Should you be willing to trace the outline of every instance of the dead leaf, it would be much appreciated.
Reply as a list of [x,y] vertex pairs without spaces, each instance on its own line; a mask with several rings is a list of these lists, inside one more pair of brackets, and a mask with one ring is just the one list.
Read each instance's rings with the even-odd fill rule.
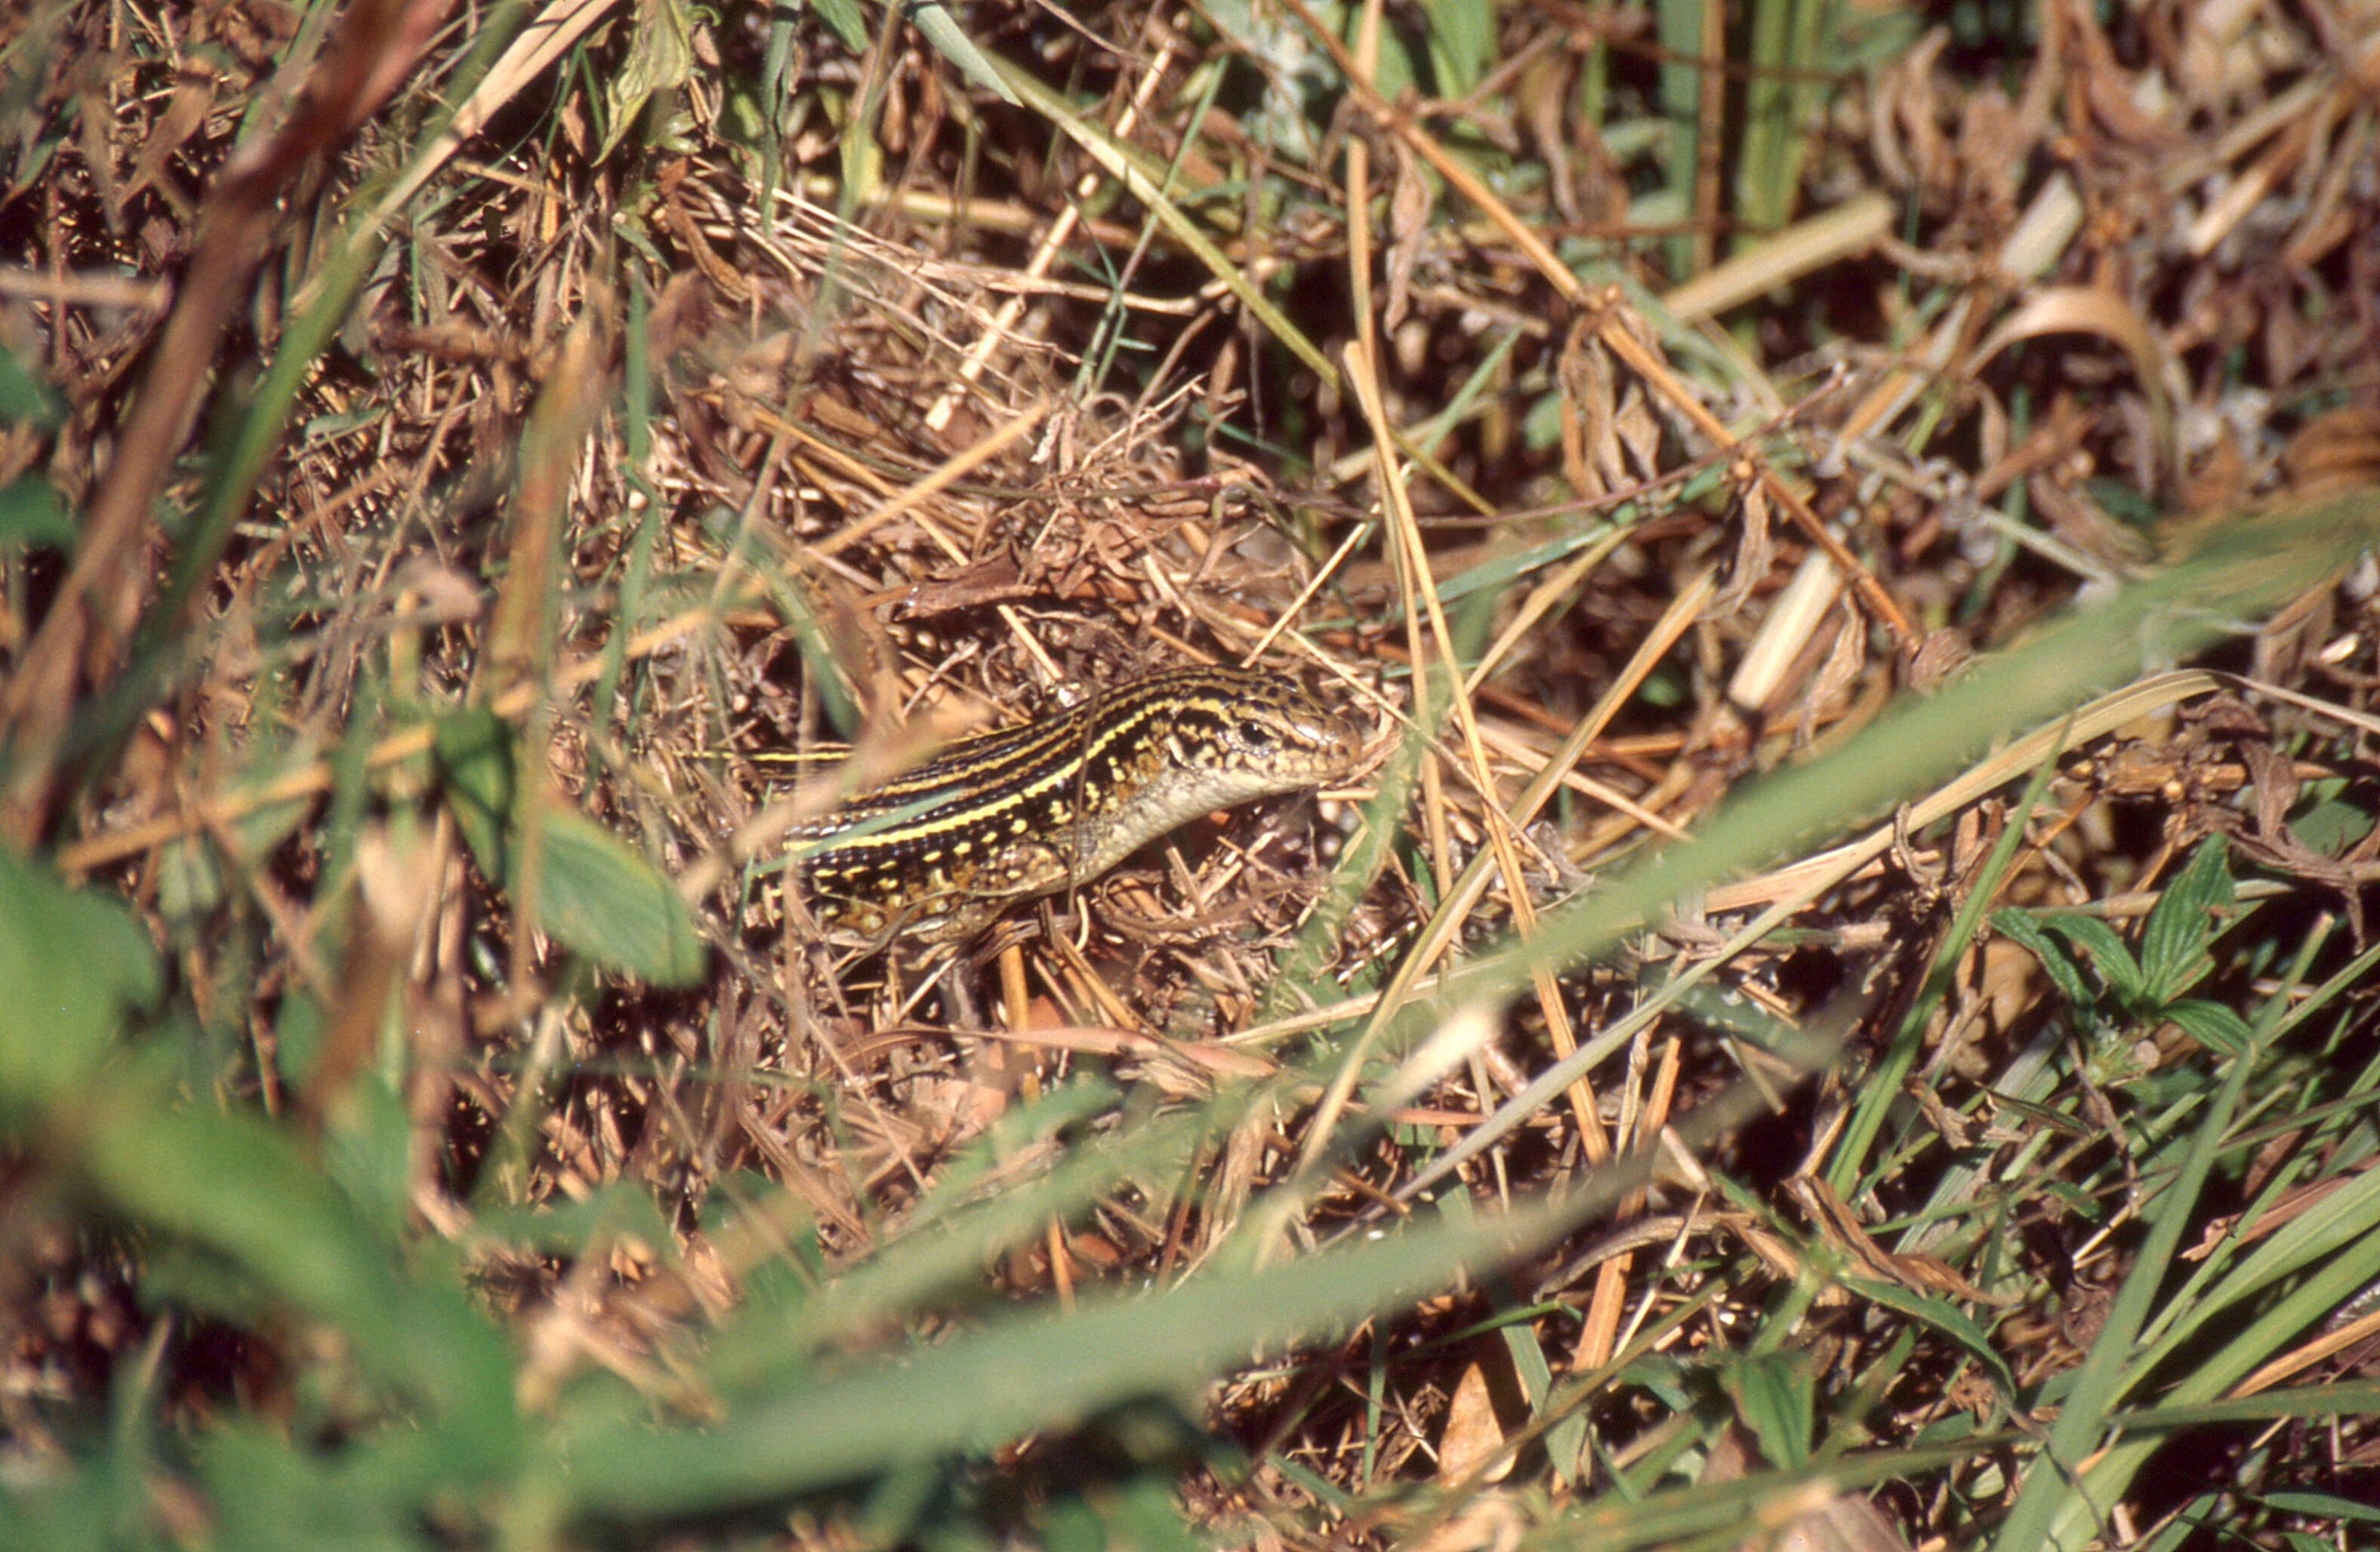
[[1512,1457],[1496,1458],[1503,1452],[1507,1437],[1498,1419],[1489,1382],[1479,1363],[1467,1364],[1457,1386],[1439,1443],[1439,1479],[1444,1483],[1470,1481],[1486,1467],[1480,1481],[1500,1481],[1512,1471]]

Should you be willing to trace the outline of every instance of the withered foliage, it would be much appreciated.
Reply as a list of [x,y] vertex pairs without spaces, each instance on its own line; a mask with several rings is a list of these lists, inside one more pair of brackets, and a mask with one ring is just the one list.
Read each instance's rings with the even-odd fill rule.
[[[302,34],[294,10],[263,0],[153,11],[67,4],[24,16],[6,75],[0,343],[49,399],[0,429],[0,486],[82,516],[73,536],[0,549],[8,845],[47,851],[139,908],[186,988],[212,1085],[296,1127],[327,1126],[380,1061],[383,1008],[403,1030],[412,1210],[450,1237],[492,1204],[553,1203],[623,1181],[649,1192],[677,1243],[577,1259],[473,1244],[486,1293],[537,1336],[525,1391],[589,1362],[628,1370],[783,1250],[771,1233],[720,1219],[750,1170],[783,1187],[829,1269],[900,1232],[953,1157],[1005,1116],[1082,1073],[1109,1073],[1137,1097],[1078,1146],[1147,1112],[1285,1075],[1357,1026],[1390,974],[1448,968],[1600,873],[1692,831],[1732,791],[1924,695],[2046,621],[2284,507],[2380,477],[2380,11],[2045,4],[2037,37],[1871,7],[1840,23],[1843,57],[1736,68],[1701,93],[1697,116],[1665,109],[1663,73],[1685,61],[1633,12],[1545,2],[1497,16],[1467,75],[1403,18],[1397,55],[1419,79],[1349,88],[1354,39],[1133,5],[1087,12],[984,0],[965,35],[1074,107],[1070,136],[1029,101],[1003,102],[904,22],[855,54],[821,20],[699,18],[672,79],[649,16],[609,15],[551,67],[465,76],[471,23],[390,6],[378,18]],[[1786,931],[1730,957],[1717,980],[1768,1017],[1856,1010],[1846,1061],[1512,1282],[1559,1373],[1593,1375],[1650,1315],[1707,1300],[1666,1340],[1702,1353],[1815,1255],[1852,1275],[1963,1306],[2036,1384],[2078,1362],[2123,1276],[2131,1199],[2037,1187],[2102,1178],[2131,1123],[2119,1081],[2058,1107],[1982,1097],[2062,1016],[2059,986],[2014,941],[1987,933],[1929,985],[1937,950],[1988,876],[1997,907],[2090,906],[2123,934],[2209,836],[2230,842],[2266,939],[2289,942],[2330,913],[2366,942],[2379,831],[2369,727],[2380,634],[2368,557],[2219,653],[2296,700],[2236,686],[2147,708],[2072,754],[2000,872],[1989,855],[2015,818],[2012,786],[1899,841],[1802,906]],[[1152,667],[1255,656],[1344,701],[1375,757],[1349,786],[1197,825],[953,953],[821,944],[782,892],[782,832],[865,774]],[[1511,1466],[1509,1359],[1466,1337],[1491,1306],[1475,1289],[1222,1391],[1220,1424],[1346,1488]],[[1300,1217],[1310,1240],[1401,1210],[1415,1174],[1647,990],[1791,891],[1782,872],[1684,903],[1621,957],[1545,974]],[[517,762],[521,811],[577,810],[624,839],[688,901],[709,945],[703,976],[676,990],[589,971],[492,872],[437,741],[467,708],[492,711]],[[1099,1279],[1174,1278],[1292,1171],[1316,1123],[1317,1085],[1220,1134],[1193,1180],[1124,1192],[989,1270],[1003,1292],[1070,1293]],[[59,1403],[99,1395],[154,1316],[138,1304],[138,1256],[29,1214],[0,1277],[0,1428],[38,1453]],[[1639,1146],[1736,1080],[1745,1059],[1709,1011],[1661,1021],[1462,1170],[1481,1199],[1529,1193]],[[1398,842],[1293,992],[1283,961],[1410,723],[1417,661],[1443,665],[1445,629],[1479,666],[1469,716],[1438,734]],[[1998,1404],[1940,1331],[1816,1303],[1799,1347],[1823,1374],[1910,1345],[1876,1437]],[[1850,1203],[1823,1182],[1841,1116],[1912,1006],[1925,1009],[1907,1101],[1937,1140],[1869,1160]],[[1858,226],[1839,252],[1749,227],[1742,119],[1763,81],[1793,86],[1794,223],[1833,212]],[[2036,1147],[2034,1185],[1945,1243],[1876,1228],[1916,1209],[1950,1168],[1994,1171]],[[176,1350],[174,1400],[268,1400],[285,1371],[269,1331]],[[1257,1511],[1321,1536],[1332,1514],[1273,1464],[1186,1500],[1217,1526]],[[1913,1542],[2007,1490],[1964,1474],[1887,1497]],[[1609,1464],[1659,1447],[1662,1410],[1641,1388],[1588,1406]],[[2300,1436],[2277,1481],[2368,1468],[2369,1429]],[[1519,828],[1497,816],[1591,715],[1605,715],[1563,786]],[[2126,1073],[2208,1060],[2198,1030],[2154,1019],[2120,1056]],[[1517,1536],[1524,1511],[1486,1497],[1438,1529],[1445,1546]],[[2311,1166],[2269,1135],[2234,1207]],[[1495,853],[1464,920],[1428,931],[1469,859]],[[1660,137],[1699,133],[1708,165],[1681,186]],[[2245,1005],[2259,973],[2227,962],[2204,995]],[[1426,1354],[1366,1397],[1375,1352]],[[1750,275],[1724,300],[1695,289],[1721,260]],[[1379,433],[1392,428],[1398,499],[1382,501]],[[2180,1489],[2145,1488],[2128,1512],[2146,1525]]]

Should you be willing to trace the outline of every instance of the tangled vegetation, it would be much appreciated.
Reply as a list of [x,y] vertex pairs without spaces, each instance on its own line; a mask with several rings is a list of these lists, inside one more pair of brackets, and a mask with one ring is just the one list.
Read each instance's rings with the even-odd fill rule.
[[[1476,3],[728,6],[31,3],[0,55],[0,1511],[26,1546],[1524,1547],[2352,1547],[2375,1535],[2380,1169],[2379,872],[2380,9],[2304,6]],[[822,935],[787,878],[788,830],[942,744],[1184,662],[1263,662],[1346,709],[1366,746],[1343,782],[1208,818],[955,944]]]

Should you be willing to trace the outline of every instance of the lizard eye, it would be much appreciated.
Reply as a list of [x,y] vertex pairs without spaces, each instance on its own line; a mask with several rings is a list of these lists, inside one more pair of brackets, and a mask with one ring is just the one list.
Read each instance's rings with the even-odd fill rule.
[[1262,721],[1247,721],[1242,722],[1239,729],[1241,740],[1245,747],[1259,756],[1269,752],[1277,742],[1272,729]]

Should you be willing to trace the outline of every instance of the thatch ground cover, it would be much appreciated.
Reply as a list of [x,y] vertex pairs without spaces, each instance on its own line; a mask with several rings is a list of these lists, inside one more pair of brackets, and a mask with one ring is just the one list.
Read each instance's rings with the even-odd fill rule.
[[[34,6],[12,18],[0,72],[0,1487],[30,1546],[880,1545],[2355,1546],[2375,1535],[2374,922],[2380,410],[2380,15],[2366,7],[1319,6],[509,9]],[[958,946],[826,941],[784,879],[786,828],[946,741],[1184,661],[1265,662],[1349,710],[1367,754],[1340,784],[1209,819]]]

